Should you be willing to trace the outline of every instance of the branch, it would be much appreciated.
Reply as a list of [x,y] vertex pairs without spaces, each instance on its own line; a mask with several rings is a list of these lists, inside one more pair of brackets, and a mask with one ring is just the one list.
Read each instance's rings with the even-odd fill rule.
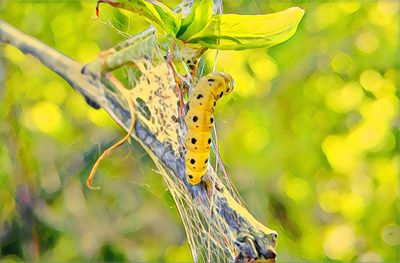
[[[241,262],[252,259],[267,259],[274,261],[276,255],[274,250],[277,236],[276,232],[259,223],[239,202],[239,197],[234,195],[229,185],[221,181],[212,169],[207,170],[207,175],[214,183],[214,187],[210,187],[203,183],[192,187],[185,179],[185,163],[182,156],[181,141],[184,129],[181,124],[173,120],[172,116],[177,116],[177,98],[173,91],[176,85],[165,60],[155,64],[145,55],[154,52],[154,47],[151,43],[151,30],[144,32],[145,38],[140,37],[122,46],[122,51],[128,49],[136,53],[116,51],[115,56],[128,56],[142,72],[138,85],[131,91],[137,105],[135,128],[133,136],[145,149],[158,167],[176,203],[182,218],[195,261],[213,261],[219,259]],[[127,131],[131,120],[128,108],[121,95],[113,91],[113,85],[100,73],[101,66],[98,59],[86,66],[64,55],[36,39],[21,32],[10,25],[0,20],[0,42],[10,44],[16,47],[26,54],[30,54],[62,77],[93,106],[103,108],[120,125]]]
[[25,54],[29,54],[36,58],[43,64],[65,79],[76,91],[87,98],[91,98],[95,101],[97,101],[98,88],[89,82],[87,76],[82,75],[80,72],[83,68],[84,64],[78,62],[50,47],[38,40],[18,30],[4,21],[0,20],[0,42],[9,44],[19,49]]

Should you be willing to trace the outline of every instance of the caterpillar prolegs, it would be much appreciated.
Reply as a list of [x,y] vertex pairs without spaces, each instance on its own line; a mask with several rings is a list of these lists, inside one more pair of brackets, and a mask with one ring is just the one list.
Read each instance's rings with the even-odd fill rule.
[[206,171],[208,165],[209,159],[211,139],[211,130],[213,125],[214,119],[213,113],[217,102],[222,96],[231,92],[234,87],[234,82],[231,76],[225,73],[214,72],[202,77],[192,91],[188,101],[189,108],[185,117],[185,121],[188,131],[185,139],[186,149],[185,161],[186,163],[186,177],[190,184],[194,185],[199,184]]

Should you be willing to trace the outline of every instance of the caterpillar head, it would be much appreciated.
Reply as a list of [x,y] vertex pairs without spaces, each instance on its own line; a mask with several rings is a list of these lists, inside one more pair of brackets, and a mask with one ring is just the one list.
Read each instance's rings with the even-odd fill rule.
[[226,94],[227,94],[231,93],[234,88],[234,80],[229,74],[221,72],[213,72],[203,77],[199,82],[203,82],[205,87],[210,90],[211,94],[213,94],[214,98],[217,100],[219,99]]

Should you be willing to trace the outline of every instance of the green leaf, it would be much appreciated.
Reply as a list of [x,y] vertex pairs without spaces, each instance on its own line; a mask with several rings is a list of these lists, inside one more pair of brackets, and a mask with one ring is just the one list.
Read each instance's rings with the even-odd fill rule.
[[296,31],[299,23],[305,12],[300,8],[294,7],[283,11],[271,14],[263,15],[244,15],[230,14],[214,15],[206,28],[200,32],[186,40],[189,43],[198,45],[210,48],[226,50],[239,50],[264,47],[269,47],[283,42],[290,38]]
[[181,22],[181,18],[176,14],[168,7],[160,2],[156,0],[147,1],[145,0],[100,0],[99,3],[107,3],[115,7],[124,9],[132,12],[137,15],[142,16],[145,20],[153,25],[159,33],[162,32],[175,36],[178,31],[180,27]]
[[177,37],[183,40],[187,39],[201,31],[211,22],[211,18],[213,13],[213,0],[196,0],[192,6],[190,14],[182,20],[181,27],[178,33],[177,32]]

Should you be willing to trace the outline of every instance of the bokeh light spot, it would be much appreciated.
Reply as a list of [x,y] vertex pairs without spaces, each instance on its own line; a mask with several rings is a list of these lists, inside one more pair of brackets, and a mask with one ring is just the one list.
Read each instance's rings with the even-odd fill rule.
[[243,143],[245,147],[249,152],[253,153],[257,153],[259,152],[268,144],[270,135],[269,135],[268,131],[264,128],[255,126],[257,127],[255,127],[251,128],[243,137]]
[[325,252],[328,257],[332,259],[345,261],[349,261],[355,253],[355,244],[356,238],[353,230],[350,226],[344,225],[340,225],[338,226],[332,226],[328,228],[325,234],[325,238],[323,246]]
[[341,197],[342,200],[340,209],[342,214],[347,218],[356,220],[360,218],[363,214],[365,205],[363,198],[359,195],[355,193],[349,193]]
[[284,190],[287,196],[293,200],[296,201],[302,201],[306,200],[309,196],[310,192],[310,188],[307,182],[303,179],[296,177],[298,178],[291,178],[286,181],[284,185]]
[[91,122],[92,121],[95,124],[101,127],[104,127],[110,124],[110,118],[106,116],[104,111],[100,110],[96,110],[91,108],[89,110],[88,108],[87,116]]
[[390,224],[386,226],[385,226],[382,232],[382,238],[385,242],[387,244],[391,246],[395,246],[400,245],[400,226],[395,224]]
[[258,56],[252,56],[250,60],[249,59],[249,64],[253,72],[259,80],[263,81],[265,82],[270,81],[276,77],[278,73],[278,69],[274,61],[270,57],[257,55]]
[[30,34],[36,35],[40,33],[42,31],[44,23],[44,19],[43,17],[42,10],[32,10],[23,18],[22,22],[22,26],[25,31],[30,32]]
[[72,19],[71,18],[72,13],[68,13],[68,14],[57,16],[52,20],[50,25],[54,35],[57,37],[68,37],[70,34],[74,29],[74,24]]
[[323,141],[322,145],[322,149],[325,154],[327,158],[329,163],[333,169],[340,173],[351,173],[356,165],[359,157],[359,153],[358,149],[354,144],[354,140],[352,143],[353,145],[348,144],[345,139],[335,135],[330,135]]
[[351,111],[357,109],[359,105],[362,101],[364,96],[363,91],[360,85],[356,82],[350,82],[345,84],[342,88],[338,89],[333,89],[329,91],[326,95],[325,100],[326,98],[326,104],[333,110],[337,112],[346,112]]
[[363,87],[367,90],[370,91],[374,91],[372,90],[376,89],[376,85],[381,81],[381,75],[376,71],[372,69],[369,69],[365,71],[360,75],[360,82]]
[[376,263],[383,262],[383,261],[382,257],[378,254],[374,252],[367,252],[362,254],[358,257],[358,258],[357,262],[364,263]]
[[380,43],[379,39],[375,34],[370,31],[369,31],[361,33],[357,38],[356,37],[355,43],[358,49],[363,52],[369,54],[373,53],[378,48]]
[[98,45],[93,41],[86,41],[80,43],[77,52],[77,56],[79,60],[84,61],[88,61],[92,60],[96,58],[100,51],[100,49]]
[[47,101],[60,105],[63,103],[66,97],[67,91],[66,86],[62,83],[58,81],[54,81],[49,83],[43,87],[43,95],[46,100]]
[[62,115],[58,107],[52,103],[48,102],[40,102],[31,108],[28,112],[24,117],[25,122],[28,123],[27,127],[32,127],[42,132],[47,133],[53,135],[58,132],[62,125]]
[[340,11],[338,8],[338,6],[333,3],[325,3],[320,5],[319,5],[313,14],[314,16],[315,23],[318,25],[319,29],[323,29],[333,24],[339,19],[340,15]]
[[393,23],[393,15],[397,13],[399,9],[399,5],[398,1],[382,0],[374,7],[369,10],[368,15],[369,19],[372,23],[372,24],[383,27],[389,25],[392,21]]
[[333,213],[339,211],[340,207],[340,196],[338,192],[333,190],[329,190],[322,192],[319,196],[319,203],[322,209],[327,212],[329,213]]
[[347,2],[338,2],[337,4],[345,13],[350,14],[355,12],[360,9],[361,5],[361,3],[356,1],[351,1]]
[[166,252],[165,257],[166,262],[189,262],[193,260],[191,255],[189,247],[185,246],[172,246],[168,248]]
[[347,54],[343,52],[339,52],[338,54],[334,55],[331,61],[331,66],[335,72],[339,73],[340,74],[348,74],[352,71],[354,62],[353,61],[351,57]]
[[6,58],[12,61],[13,63],[18,64],[24,60],[25,59],[25,55],[18,49],[14,47],[11,45],[5,45],[4,50],[3,49]]

